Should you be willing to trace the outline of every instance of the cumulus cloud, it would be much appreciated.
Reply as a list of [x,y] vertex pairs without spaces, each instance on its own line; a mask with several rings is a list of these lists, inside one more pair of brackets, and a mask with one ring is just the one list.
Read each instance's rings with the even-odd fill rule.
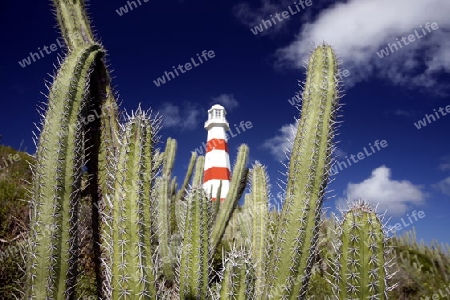
[[[349,69],[352,75],[344,80],[350,85],[366,79],[370,76],[378,76],[389,80],[394,84],[415,87],[419,86],[428,88],[436,87],[439,71],[450,71],[450,20],[447,15],[450,10],[450,1],[446,0],[351,0],[345,2],[341,2],[320,11],[313,21],[303,25],[295,40],[289,45],[277,51],[278,64],[301,67],[314,45],[318,45],[325,41],[334,47],[338,55],[344,62],[345,68]],[[388,43],[395,44],[397,38],[406,37],[416,30],[423,35],[420,26],[428,22],[436,22],[439,27],[420,39],[406,45],[382,59],[377,55],[378,51],[387,47]]]
[[387,209],[389,214],[394,215],[403,215],[411,206],[424,204],[425,199],[425,195],[420,186],[414,184],[406,180],[395,180],[391,179],[391,170],[385,166],[380,166],[372,171],[371,176],[359,183],[349,183],[344,193],[346,198],[350,200],[364,198],[373,203],[374,204],[378,204],[379,213]]
[[[237,18],[245,25],[249,27],[253,27],[257,25],[264,19],[269,19],[270,15],[278,12],[279,13],[285,10],[289,5],[294,4],[289,0],[274,1],[268,0],[261,0],[259,7],[255,8],[251,7],[248,3],[244,2],[239,4],[234,7],[234,13]],[[279,22],[276,26],[272,26],[270,30],[266,30],[260,33],[260,35],[273,35],[279,32],[284,29],[288,22]]]
[[293,124],[288,124],[284,125],[278,130],[280,132],[275,136],[267,140],[263,143],[262,147],[268,149],[270,152],[277,160],[282,161],[286,160],[286,153],[291,151],[293,142],[297,131],[297,127]]
[[442,171],[450,171],[450,155],[448,155],[441,157],[441,159],[442,163],[439,165],[439,169]]
[[414,112],[415,111],[404,110],[400,109],[398,109],[394,111],[393,110],[393,114],[397,116],[412,117],[415,115]]
[[443,180],[442,180],[433,186],[436,188],[441,192],[446,195],[450,196],[450,177],[448,177]]
[[219,104],[223,105],[226,110],[230,111],[237,107],[239,104],[237,100],[235,99],[233,94],[220,94],[219,96],[215,97],[212,98],[213,102],[212,100],[211,105],[215,104]]
[[198,127],[200,123],[200,109],[193,104],[188,102],[184,103],[183,106],[177,106],[167,102],[162,104],[161,108],[159,109],[159,113],[162,117],[162,121],[163,129],[172,128],[176,128],[182,130],[192,130]]

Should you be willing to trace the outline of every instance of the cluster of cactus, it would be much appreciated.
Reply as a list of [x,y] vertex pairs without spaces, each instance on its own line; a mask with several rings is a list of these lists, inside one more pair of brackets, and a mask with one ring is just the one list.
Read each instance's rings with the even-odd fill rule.
[[[226,199],[222,202],[209,200],[213,197],[202,189],[204,157],[192,154],[186,177],[179,189],[172,173],[177,143],[169,137],[162,153],[157,147],[160,119],[139,108],[121,124],[108,71],[102,59],[105,51],[92,34],[82,0],[53,0],[68,50],[67,56],[61,64],[50,89],[48,106],[42,123],[32,189],[32,207],[27,262],[25,299],[76,299],[90,296],[100,299],[305,299],[318,242],[318,235],[329,170],[332,163],[333,140],[339,99],[338,66],[334,52],[329,45],[318,46],[310,57],[303,93],[302,111],[291,153],[286,186],[286,196],[280,213],[271,213],[268,177],[263,165],[256,163],[248,170],[249,148],[244,144],[240,146]],[[384,299],[387,288],[385,269],[384,234],[380,221],[374,212],[360,205],[347,212],[343,223],[337,261],[336,298]],[[217,271],[211,262],[221,247],[229,223],[237,224],[241,238],[233,240],[232,250],[224,254],[223,264]],[[240,219],[234,215],[238,201],[245,192],[247,180],[251,180],[251,188],[240,211]],[[83,257],[86,235],[92,241],[89,252],[94,254],[87,269]],[[86,124],[82,120],[93,110],[102,112],[101,117]],[[83,220],[88,215],[89,223]]]

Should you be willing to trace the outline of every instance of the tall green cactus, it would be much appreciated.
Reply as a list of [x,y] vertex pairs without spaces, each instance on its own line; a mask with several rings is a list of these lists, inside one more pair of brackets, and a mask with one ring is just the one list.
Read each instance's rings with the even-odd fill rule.
[[[113,168],[110,157],[116,157],[119,146],[117,133],[118,129],[118,107],[111,84],[111,78],[102,58],[98,56],[91,72],[88,89],[92,102],[87,109],[93,110],[97,114],[101,114],[101,118],[87,124],[85,132],[85,153],[86,167],[90,175],[87,189],[90,194],[92,204],[91,209],[95,257],[96,279],[97,283],[103,282],[103,286],[98,285],[98,296],[106,294],[109,284],[109,278],[105,277],[105,265],[109,258],[108,247],[103,246],[109,241],[101,241],[101,236],[106,236],[108,229],[104,225],[107,220],[102,219],[111,215],[112,211],[105,211],[106,203],[105,199],[111,197],[113,193],[111,189],[113,182]],[[69,54],[81,48],[100,43],[94,36],[85,7],[85,0],[52,0],[61,33],[68,50]],[[71,124],[72,131],[75,124]]]
[[169,138],[167,140],[162,172],[162,176],[158,178],[156,183],[158,190],[155,201],[157,204],[156,214],[157,212],[157,233],[159,244],[159,248],[163,264],[163,273],[168,281],[171,282],[174,280],[174,271],[173,267],[174,257],[169,245],[171,222],[171,199],[169,194],[170,178],[173,167],[175,157],[176,145],[176,140]]
[[285,200],[282,211],[277,223],[276,236],[271,253],[268,283],[265,294],[270,299],[286,298],[293,299],[304,297],[309,279],[311,267],[313,262],[311,258],[316,246],[321,208],[326,187],[332,147],[334,119],[338,104],[337,60],[333,50],[330,46],[323,45],[316,48],[309,59],[306,83],[304,87],[301,117],[298,123],[297,134],[294,141],[290,160]]
[[390,288],[387,283],[387,279],[392,277],[388,269],[390,265],[386,234],[380,217],[369,203],[365,201],[357,201],[350,206],[338,228],[339,237],[338,244],[334,246],[337,250],[333,271],[334,280],[332,284],[335,291],[336,299],[387,299],[387,292]]
[[209,259],[210,229],[209,222],[211,207],[211,203],[203,188],[194,188],[190,193],[187,202],[187,210],[181,250],[179,282],[179,296],[183,299],[206,299],[208,291],[209,277]]
[[[83,155],[84,147],[82,143],[83,127],[80,116],[89,104],[86,86],[96,57],[103,52],[98,45],[77,48],[68,56],[60,68],[50,91],[48,108],[39,140],[37,155],[37,162],[34,173],[33,186],[33,201],[31,213],[31,239],[27,274],[28,278],[28,288],[27,299],[44,299],[48,298],[63,299],[65,294],[71,298],[73,291],[70,287],[76,284],[78,251],[76,237],[77,218],[80,193],[82,170],[84,159]],[[70,124],[74,124],[75,130],[71,130]]]
[[186,190],[187,188],[193,172],[197,158],[197,154],[196,152],[192,152],[188,167],[187,172],[184,179],[180,189],[177,193],[175,199],[175,201],[183,200],[182,199],[186,193]]
[[267,248],[270,246],[269,241],[269,192],[268,176],[266,172],[265,167],[258,162],[256,162],[251,173],[251,194],[249,198],[250,204],[249,213],[251,217],[251,255],[252,261],[256,264],[255,269],[255,275],[256,279],[255,286],[255,298],[259,299],[263,297],[264,290],[266,283],[267,271],[267,267],[266,263],[267,259]]
[[144,197],[145,191],[151,187],[145,176],[151,169],[152,165],[147,159],[152,153],[152,146],[154,130],[145,113],[138,109],[123,128],[120,151],[116,169],[114,189],[115,193],[112,203],[113,218],[111,224],[112,230],[111,237],[112,257],[111,266],[112,292],[111,299],[153,299],[156,295],[155,278],[151,245],[151,233],[150,198]]
[[236,206],[237,202],[240,198],[244,190],[242,187],[242,183],[246,183],[248,171],[247,164],[249,152],[248,146],[244,144],[239,147],[238,151],[238,155],[235,166],[233,171],[232,178],[230,183],[230,187],[225,200],[220,206],[219,211],[216,217],[216,222],[213,224],[211,240],[211,245],[214,252],[225,231],[227,224],[231,217],[232,213]]

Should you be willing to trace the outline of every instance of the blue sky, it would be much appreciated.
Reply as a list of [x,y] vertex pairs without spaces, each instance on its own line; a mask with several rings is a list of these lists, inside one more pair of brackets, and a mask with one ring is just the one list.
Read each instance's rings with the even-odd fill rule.
[[[304,62],[310,50],[324,41],[332,45],[342,61],[343,98],[336,153],[338,162],[369,149],[375,142],[385,140],[387,145],[338,172],[329,186],[331,198],[323,205],[332,211],[346,199],[364,197],[379,204],[380,211],[388,210],[392,226],[403,218],[408,225],[408,217],[415,209],[426,215],[401,230],[407,230],[415,226],[418,237],[428,242],[435,238],[443,242],[450,242],[446,229],[450,226],[450,117],[441,113],[439,119],[427,121],[425,115],[450,105],[449,89],[450,53],[450,2],[446,0],[389,0],[311,1],[309,6],[284,0],[232,1],[140,1],[133,9],[123,0],[100,1],[90,0],[89,14],[97,36],[108,52],[108,61],[122,109],[129,112],[141,105],[159,112],[165,119],[161,134],[163,142],[170,136],[178,140],[176,176],[183,177],[191,152],[206,140],[206,131],[202,128],[211,104],[220,103],[227,109],[230,126],[249,121],[254,126],[229,140],[231,161],[235,160],[237,147],[243,142],[250,146],[250,163],[258,160],[267,166],[274,198],[280,191],[276,184],[283,176],[283,149],[289,146],[288,139],[294,137],[291,127],[300,111],[288,102],[301,90],[297,82],[305,80]],[[7,1],[0,12],[0,24],[3,30],[0,66],[3,106],[0,112],[1,143],[35,153],[32,137],[33,124],[41,121],[36,106],[46,100],[45,80],[50,81],[59,57],[64,57],[65,52],[56,41],[60,36],[49,2],[22,3]],[[153,82],[176,66],[189,63],[205,50],[214,52],[215,56],[157,87]],[[38,53],[46,46],[48,52],[32,61],[30,52]],[[266,29],[262,20],[268,22],[273,17],[276,23]],[[419,129],[415,125],[420,119],[427,124]],[[31,63],[23,68],[20,63],[25,59]],[[380,59],[382,49],[389,54]],[[260,26],[261,32],[254,34],[256,26]]]

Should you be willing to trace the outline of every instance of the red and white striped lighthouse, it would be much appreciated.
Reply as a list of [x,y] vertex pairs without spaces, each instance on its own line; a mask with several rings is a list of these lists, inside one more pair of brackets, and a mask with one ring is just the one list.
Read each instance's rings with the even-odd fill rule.
[[226,130],[227,132],[229,129],[229,125],[225,117],[226,116],[226,112],[223,106],[216,104],[211,107],[208,111],[208,119],[205,123],[204,128],[208,131],[205,158],[203,183],[203,187],[208,194],[211,193],[212,201],[216,201],[217,191],[221,182],[222,182],[220,198],[220,201],[226,200],[225,199],[229,189],[230,179],[230,162],[228,150]]

